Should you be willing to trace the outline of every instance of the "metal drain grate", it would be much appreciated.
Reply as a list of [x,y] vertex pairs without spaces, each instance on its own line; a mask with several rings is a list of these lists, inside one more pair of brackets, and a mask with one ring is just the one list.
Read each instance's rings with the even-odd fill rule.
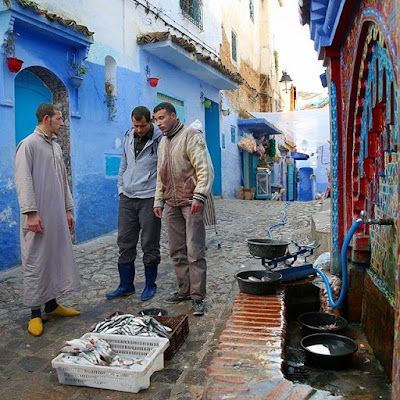
[[292,381],[299,380],[303,380],[307,379],[309,375],[308,372],[307,368],[304,364],[300,364],[289,361],[284,364],[284,373],[288,379]]

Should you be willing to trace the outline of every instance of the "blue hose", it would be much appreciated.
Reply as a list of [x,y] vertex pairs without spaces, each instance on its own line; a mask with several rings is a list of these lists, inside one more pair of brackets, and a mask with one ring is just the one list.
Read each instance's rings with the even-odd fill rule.
[[282,222],[275,224],[267,228],[267,231],[270,238],[270,239],[274,238],[272,236],[271,230],[276,227],[278,226],[285,225],[286,223],[286,209],[289,205],[291,203],[287,202],[283,210]]
[[341,253],[342,273],[342,285],[340,294],[338,299],[336,303],[334,302],[332,294],[332,290],[330,286],[329,282],[326,276],[323,272],[318,269],[314,268],[314,271],[319,274],[322,278],[326,286],[330,305],[334,308],[339,307],[345,297],[346,293],[347,285],[347,252],[350,241],[355,232],[362,223],[362,219],[357,219],[352,225],[345,238],[342,247]]

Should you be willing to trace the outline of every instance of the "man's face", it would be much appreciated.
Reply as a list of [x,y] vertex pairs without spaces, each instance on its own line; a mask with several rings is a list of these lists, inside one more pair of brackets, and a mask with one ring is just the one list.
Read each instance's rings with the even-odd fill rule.
[[51,117],[47,115],[44,117],[48,130],[51,134],[55,134],[58,135],[61,131],[64,125],[64,124],[61,111],[55,111],[54,115]]
[[138,121],[136,120],[134,116],[133,115],[132,120],[134,129],[137,134],[141,137],[145,136],[149,131],[150,130],[151,122],[152,121],[147,122],[144,116],[142,119]]
[[167,132],[171,130],[174,126],[176,122],[176,114],[174,113],[168,114],[168,112],[164,109],[157,111],[154,115],[154,117],[160,130],[163,132]]

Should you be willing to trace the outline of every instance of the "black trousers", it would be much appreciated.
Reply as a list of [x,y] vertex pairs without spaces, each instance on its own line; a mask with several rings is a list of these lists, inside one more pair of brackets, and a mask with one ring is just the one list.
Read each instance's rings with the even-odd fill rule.
[[119,256],[118,263],[134,263],[137,253],[137,244],[140,236],[143,255],[143,262],[144,266],[157,265],[160,263],[160,243],[161,219],[155,217],[153,210],[154,198],[142,199],[132,199],[121,193],[119,202],[118,221],[118,234],[117,243],[119,247]]

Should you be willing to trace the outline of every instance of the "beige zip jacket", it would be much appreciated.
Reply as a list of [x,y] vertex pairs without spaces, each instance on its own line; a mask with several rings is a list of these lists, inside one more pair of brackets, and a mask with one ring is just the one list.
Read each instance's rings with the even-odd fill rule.
[[204,201],[211,192],[214,175],[214,171],[204,136],[200,131],[188,126],[184,126],[171,138],[163,136],[158,148],[158,153],[157,180],[154,207],[164,207],[165,202],[171,206],[186,206],[190,204],[193,199]]

